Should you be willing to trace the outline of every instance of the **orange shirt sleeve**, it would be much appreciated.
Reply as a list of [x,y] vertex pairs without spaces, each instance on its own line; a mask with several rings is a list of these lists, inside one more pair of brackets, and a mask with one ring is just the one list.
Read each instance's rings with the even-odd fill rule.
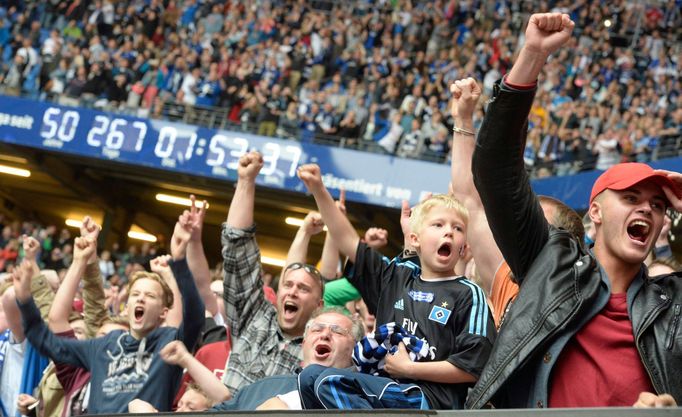
[[516,297],[519,291],[519,287],[511,278],[512,274],[508,264],[504,261],[496,272],[493,282],[490,298],[493,311],[493,316],[496,327],[499,329],[506,310],[510,304]]

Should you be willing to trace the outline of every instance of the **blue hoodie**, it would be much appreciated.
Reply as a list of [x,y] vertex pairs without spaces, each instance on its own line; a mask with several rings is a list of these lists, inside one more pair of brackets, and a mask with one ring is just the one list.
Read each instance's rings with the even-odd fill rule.
[[82,341],[58,337],[48,329],[32,299],[24,304],[18,302],[22,315],[26,337],[40,352],[59,362],[84,368],[91,372],[91,390],[88,410],[89,414],[127,413],[129,402],[137,398],[147,401],[160,411],[170,411],[174,396],[179,386],[183,370],[178,366],[166,364],[157,354],[165,345],[174,340],[182,340],[189,350],[193,349],[204,321],[204,303],[200,297],[185,259],[170,264],[182,295],[183,307],[183,321],[179,328],[165,327],[156,328],[141,340],[137,340],[128,332],[114,331],[103,337]]

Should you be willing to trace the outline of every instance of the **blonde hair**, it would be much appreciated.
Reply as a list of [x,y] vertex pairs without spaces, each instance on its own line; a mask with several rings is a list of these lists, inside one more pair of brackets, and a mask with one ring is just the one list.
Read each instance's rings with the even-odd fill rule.
[[216,403],[216,402],[211,399],[205,391],[198,383],[194,382],[189,382],[187,384],[185,392],[192,390],[204,397],[209,408],[213,407]]
[[413,208],[410,218],[410,228],[413,233],[418,233],[423,226],[424,219],[433,208],[438,207],[443,207],[447,209],[452,209],[456,211],[457,215],[461,218],[465,225],[468,223],[468,211],[460,201],[446,194],[437,194],[423,201]]
[[160,277],[157,273],[144,271],[136,271],[131,277],[128,284],[128,293],[130,293],[135,282],[141,279],[150,279],[159,283],[161,286],[163,294],[162,295],[162,300],[164,307],[169,308],[173,305],[174,299],[172,291],[164,279]]

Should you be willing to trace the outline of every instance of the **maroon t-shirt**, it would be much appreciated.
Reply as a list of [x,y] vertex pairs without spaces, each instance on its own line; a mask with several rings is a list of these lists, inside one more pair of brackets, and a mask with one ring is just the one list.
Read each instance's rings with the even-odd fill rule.
[[635,345],[632,324],[628,315],[626,294],[612,294],[609,301],[602,311],[587,324],[571,339],[562,352],[555,366],[551,380],[549,407],[580,407],[631,406],[636,402],[640,393],[644,391],[654,392],[650,379],[642,363]]
[[[55,362],[56,374],[59,381],[63,388],[65,398],[62,416],[73,415],[80,415],[80,409],[75,413],[71,411],[73,399],[77,396],[90,380],[90,373],[87,369],[66,364]],[[57,336],[67,338],[75,338],[75,334],[73,330],[69,330],[64,332],[56,333]]]

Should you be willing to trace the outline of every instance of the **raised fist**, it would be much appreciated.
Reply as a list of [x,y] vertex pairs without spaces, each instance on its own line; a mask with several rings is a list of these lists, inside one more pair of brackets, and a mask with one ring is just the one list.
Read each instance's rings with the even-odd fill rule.
[[323,186],[321,174],[319,166],[316,164],[307,164],[299,167],[298,170],[298,176],[305,185],[308,191],[312,192],[316,189]]
[[22,238],[23,242],[23,249],[25,254],[25,258],[31,260],[35,260],[37,255],[40,250],[40,243],[36,239],[32,237],[24,234]]
[[159,353],[161,357],[166,363],[180,366],[184,368],[186,364],[186,358],[190,355],[187,349],[183,343],[178,340],[174,340],[161,349]]
[[31,282],[33,275],[33,268],[31,262],[27,260],[24,260],[15,268],[12,274],[12,280],[15,292],[16,299],[22,303],[26,302],[31,296]]
[[170,255],[162,255],[154,258],[150,261],[150,267],[151,271],[157,273],[163,278],[165,274],[172,273],[168,262],[172,259]]
[[98,242],[97,241],[101,228],[90,216],[85,216],[81,224],[80,229],[80,233],[81,237],[90,237],[94,242]]
[[322,232],[324,228],[324,223],[321,216],[318,212],[312,211],[305,216],[302,226],[305,232],[310,236],[318,234]]
[[260,171],[263,166],[263,160],[262,155],[256,151],[252,151],[247,153],[240,158],[238,164],[238,176],[240,180],[248,180],[252,181],[256,178]]
[[456,121],[464,119],[472,119],[476,106],[481,95],[481,88],[472,77],[456,81],[450,85],[450,89],[452,96],[451,115]]
[[528,50],[548,56],[564,45],[569,39],[575,24],[570,18],[568,14],[554,13],[541,13],[531,15],[526,31],[526,41],[524,47]]
[[374,249],[378,249],[383,247],[387,245],[388,232],[385,229],[372,227],[367,230],[364,236],[365,243],[369,246]]
[[74,252],[74,259],[84,261],[88,261],[96,252],[96,244],[94,240],[89,235],[84,237],[78,237],[75,239],[73,248]]

